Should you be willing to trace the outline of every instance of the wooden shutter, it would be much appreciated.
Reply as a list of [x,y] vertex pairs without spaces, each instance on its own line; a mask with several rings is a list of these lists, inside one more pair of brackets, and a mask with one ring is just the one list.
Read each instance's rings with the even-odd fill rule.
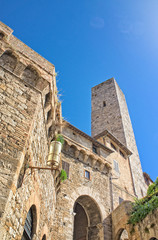
[[69,163],[68,163],[64,161],[62,161],[62,169],[66,171],[67,174],[67,178],[69,178]]
[[22,238],[22,240],[31,240],[32,238],[33,221],[33,215],[31,207],[28,213],[25,221],[24,230]]

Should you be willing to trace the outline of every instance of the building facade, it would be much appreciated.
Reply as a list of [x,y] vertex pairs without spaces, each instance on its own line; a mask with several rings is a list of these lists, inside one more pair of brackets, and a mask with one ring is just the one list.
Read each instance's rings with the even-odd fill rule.
[[[52,240],[108,240],[131,239],[128,228],[124,238],[120,234],[115,236],[115,223],[120,217],[115,210],[119,208],[127,201],[132,201],[136,196],[141,197],[145,194],[146,188],[132,128],[125,99],[115,80],[111,79],[97,86],[92,89],[92,137],[86,134],[69,123],[62,120],[61,104],[58,100],[54,66],[15,37],[9,27],[0,22],[0,93],[1,109],[0,114],[1,118],[0,145],[0,204],[0,239],[5,240],[15,239]],[[47,166],[47,160],[51,141],[57,133],[62,133],[64,140],[59,167]],[[60,174],[61,168],[67,172],[68,179],[61,183]]]

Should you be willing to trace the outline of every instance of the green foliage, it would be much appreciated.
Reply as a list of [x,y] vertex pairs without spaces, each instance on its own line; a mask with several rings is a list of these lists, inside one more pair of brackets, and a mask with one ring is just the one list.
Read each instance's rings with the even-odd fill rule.
[[155,209],[158,208],[158,177],[155,182],[148,187],[147,196],[141,199],[135,199],[135,202],[133,204],[132,211],[130,215],[130,217],[128,221],[128,224],[132,224],[133,226],[137,223],[144,219],[147,215],[149,213]]
[[62,182],[67,179],[67,175],[66,171],[62,169],[60,175],[61,182]]
[[148,196],[158,191],[158,176],[156,180],[153,184],[149,185],[147,192],[147,194]]
[[57,141],[62,143],[63,146],[64,143],[64,139],[62,135],[60,134],[58,134],[55,139]]

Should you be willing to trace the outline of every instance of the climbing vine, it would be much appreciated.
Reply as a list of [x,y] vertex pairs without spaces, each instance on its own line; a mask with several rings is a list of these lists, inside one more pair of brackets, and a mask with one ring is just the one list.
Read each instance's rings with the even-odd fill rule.
[[135,201],[132,205],[132,209],[128,222],[128,224],[132,224],[133,226],[137,223],[144,219],[147,215],[155,209],[158,208],[158,176],[156,180],[156,181],[148,187],[147,194],[144,198],[140,199],[135,199]]

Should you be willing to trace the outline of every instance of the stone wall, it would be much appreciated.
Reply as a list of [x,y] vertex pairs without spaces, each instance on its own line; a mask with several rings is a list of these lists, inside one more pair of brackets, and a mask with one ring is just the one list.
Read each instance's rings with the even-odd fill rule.
[[43,169],[44,170],[31,169],[30,166],[39,167],[46,167],[50,139],[53,138],[54,134],[61,131],[61,125],[62,121],[61,114],[61,107],[57,97],[57,91],[55,77],[55,69],[53,65],[48,62],[12,35],[12,30],[1,22],[0,24],[0,104],[1,102],[0,111],[0,173],[0,216],[1,220],[0,227],[0,239],[4,240],[15,239],[21,239],[27,214],[30,208],[33,208],[34,225],[33,226],[33,239],[41,239],[44,233],[48,240],[52,238],[51,230],[55,209],[57,185],[53,180],[58,178],[59,170],[52,171]]
[[121,240],[122,234],[124,231],[125,230],[127,238],[127,240],[149,240],[152,238],[158,238],[158,227],[157,229],[158,223],[158,209],[155,210],[147,215],[145,219],[144,219],[139,223],[134,226],[127,224],[129,216],[132,206],[130,201],[124,201],[113,211],[112,216],[112,228],[113,240]]
[[[111,239],[111,219],[108,217],[111,210],[110,182],[109,180],[111,167],[109,162],[104,159],[104,166],[100,172],[101,165],[97,164],[95,160],[95,156],[99,161],[99,156],[93,153],[91,148],[84,152],[83,151],[85,147],[84,146],[90,145],[91,141],[85,138],[75,131],[75,127],[73,131],[67,127],[63,131],[63,133],[68,135],[68,138],[65,134],[65,142],[62,155],[62,161],[63,161],[69,164],[69,178],[65,182],[61,183],[60,191],[57,196],[56,213],[55,218],[54,231],[57,235],[54,236],[55,239],[62,240],[73,239],[74,223],[74,214],[76,203],[79,203],[84,209],[86,213],[88,220],[88,227],[87,232],[89,236],[89,239]],[[75,133],[78,141],[74,142],[70,137]],[[85,170],[89,171],[90,175],[90,179],[85,178]],[[82,145],[79,143],[82,138]],[[103,231],[105,231],[105,235],[103,237]],[[90,222],[93,220],[95,222]]]

